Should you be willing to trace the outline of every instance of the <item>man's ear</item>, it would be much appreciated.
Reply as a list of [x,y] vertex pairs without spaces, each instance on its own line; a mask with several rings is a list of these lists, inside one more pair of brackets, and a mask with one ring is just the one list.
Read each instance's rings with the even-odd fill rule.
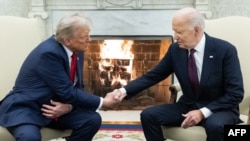
[[69,46],[71,43],[71,39],[69,38],[64,38],[63,40],[63,44],[66,44],[64,45]]
[[197,26],[195,26],[194,29],[196,33],[200,33],[201,31],[201,27]]
[[199,35],[200,34],[202,30],[201,31],[201,27],[197,26],[195,26],[194,29],[196,35]]

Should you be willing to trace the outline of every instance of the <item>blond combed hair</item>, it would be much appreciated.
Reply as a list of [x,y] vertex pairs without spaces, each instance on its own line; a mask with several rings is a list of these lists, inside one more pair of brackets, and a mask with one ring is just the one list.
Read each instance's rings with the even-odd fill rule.
[[74,37],[75,33],[76,33],[79,26],[83,26],[87,28],[91,28],[92,24],[92,22],[90,18],[86,16],[82,15],[81,15],[78,13],[74,13],[65,16],[61,19],[57,25],[55,33],[55,38],[58,42],[62,43],[65,38],[69,38]]

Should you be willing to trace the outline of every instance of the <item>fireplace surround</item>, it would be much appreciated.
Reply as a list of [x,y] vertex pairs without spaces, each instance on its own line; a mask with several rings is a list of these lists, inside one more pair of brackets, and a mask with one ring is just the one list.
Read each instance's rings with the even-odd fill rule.
[[[92,41],[90,42],[88,50],[84,54],[84,79],[85,89],[90,92],[96,95],[104,97],[107,93],[124,86],[132,80],[137,78],[144,74],[151,69],[160,61],[167,51],[169,46],[173,41],[173,37],[168,35],[164,36],[149,35],[140,36],[102,35],[92,36]],[[113,107],[110,109],[129,110],[136,110],[144,108],[146,106],[154,105],[168,102],[170,93],[168,89],[173,80],[172,80],[171,76],[156,85],[149,88],[141,92],[131,99],[122,101],[121,103]]]
[[171,23],[171,19],[174,12],[181,8],[186,7],[194,7],[200,11],[204,16],[206,18],[212,18],[212,13],[209,9],[209,0],[144,0],[69,0],[31,0],[31,4],[28,16],[31,17],[39,17],[46,27],[47,31],[45,37],[47,37],[54,33],[54,28],[58,21],[64,14],[71,13],[83,13],[88,16],[92,19],[94,24],[92,32],[92,35],[172,35]]
[[[85,52],[84,79],[85,89],[102,96],[108,91],[113,90],[110,88],[115,88],[122,87],[126,82],[121,83],[116,81],[114,81],[117,85],[111,87],[111,79],[110,75],[118,73],[120,78],[128,80],[131,80],[141,75],[152,68],[161,58],[166,51],[169,44],[173,41],[171,35],[173,35],[171,27],[171,20],[174,13],[181,8],[186,7],[194,7],[200,11],[204,16],[206,18],[212,18],[212,12],[208,9],[209,0],[127,0],[50,0],[31,0],[31,5],[29,13],[29,17],[35,17],[39,18],[46,28],[46,32],[44,38],[51,36],[54,33],[55,27],[61,17],[70,13],[78,13],[83,14],[91,18],[93,22],[93,26],[90,34],[91,34],[93,41],[89,50],[90,51]],[[130,59],[121,59],[119,58],[115,60],[104,59],[102,60],[116,62],[116,67],[117,71],[110,73],[110,67],[106,66],[105,71],[100,72],[97,61],[101,60],[100,55],[98,57],[97,53],[100,49],[97,44],[101,42],[105,39],[112,39],[133,40],[133,46],[140,46],[145,53],[138,56],[138,52],[134,52],[134,64],[137,70],[132,73],[125,71],[129,68],[124,68],[124,66],[129,65]],[[142,109],[142,106],[134,106],[136,100],[140,102],[141,105],[147,106],[160,99],[164,99],[168,100],[169,95],[167,91],[169,83],[175,80],[174,76],[156,86],[151,87],[150,89],[146,90],[130,101],[125,101],[127,106],[121,104],[119,108],[124,109],[132,109],[133,106],[136,109]],[[152,42],[161,44],[161,39],[168,37],[168,43],[163,47],[156,47]],[[163,91],[166,92],[160,95],[163,95],[152,100],[151,97],[153,96],[152,91]],[[102,83],[109,87],[103,89],[96,89],[96,86],[101,86]],[[150,48],[148,52],[144,51],[148,48]],[[155,55],[158,49],[159,55]],[[150,57],[155,59],[149,60]],[[139,49],[135,48],[134,51]],[[119,72],[123,69],[122,73]],[[118,107],[114,107],[115,110]]]

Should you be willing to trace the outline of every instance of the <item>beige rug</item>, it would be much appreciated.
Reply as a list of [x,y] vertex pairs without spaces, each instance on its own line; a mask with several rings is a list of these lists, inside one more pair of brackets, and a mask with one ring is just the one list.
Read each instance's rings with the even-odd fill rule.
[[[100,129],[95,136],[94,135],[93,141],[146,141],[142,130],[141,125],[137,124],[104,124],[106,125],[102,125]],[[65,141],[64,139],[58,138],[60,139],[49,140],[52,141]]]
[[93,140],[94,141],[146,141],[145,139],[142,131],[133,131],[129,130],[131,131],[119,130],[100,130],[96,135]]
[[98,132],[93,139],[93,141],[145,141],[145,139],[143,133],[142,128],[140,124],[103,124]]

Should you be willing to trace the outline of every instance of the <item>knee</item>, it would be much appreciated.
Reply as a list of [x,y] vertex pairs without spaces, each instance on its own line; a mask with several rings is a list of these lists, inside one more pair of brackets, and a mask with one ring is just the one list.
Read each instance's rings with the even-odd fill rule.
[[143,120],[147,120],[152,119],[153,115],[154,115],[153,111],[155,111],[150,107],[145,109],[141,112],[140,116],[142,121]]
[[210,123],[205,125],[207,126],[205,126],[207,134],[210,134],[208,133],[213,134],[220,134],[224,132],[224,125],[222,125],[222,124],[215,121],[213,122],[208,122]]
[[[75,124],[77,124],[76,128],[77,130],[81,129],[85,129],[86,128],[90,129],[94,131],[99,129],[101,127],[102,119],[99,113],[92,113],[94,114],[89,114],[87,120],[86,117],[82,118],[82,120],[77,121],[77,123]],[[87,115],[82,115],[85,116]]]
[[223,125],[217,122],[211,122],[208,124],[206,124],[205,128],[207,136],[207,139],[205,140],[210,141],[222,141],[224,137],[223,138],[224,127]]
[[21,133],[15,136],[16,140],[19,141],[41,141],[41,135],[39,134],[37,134],[33,132],[25,132]]
[[[94,129],[98,130],[100,128],[102,121],[102,119],[99,113],[95,113],[97,114],[91,114],[93,115],[89,116],[88,123],[89,127],[90,125],[92,129]],[[84,124],[83,126],[85,126]]]
[[7,128],[8,130],[14,137],[17,141],[41,141],[41,138],[40,127],[33,125],[19,125],[21,126],[16,126]]

